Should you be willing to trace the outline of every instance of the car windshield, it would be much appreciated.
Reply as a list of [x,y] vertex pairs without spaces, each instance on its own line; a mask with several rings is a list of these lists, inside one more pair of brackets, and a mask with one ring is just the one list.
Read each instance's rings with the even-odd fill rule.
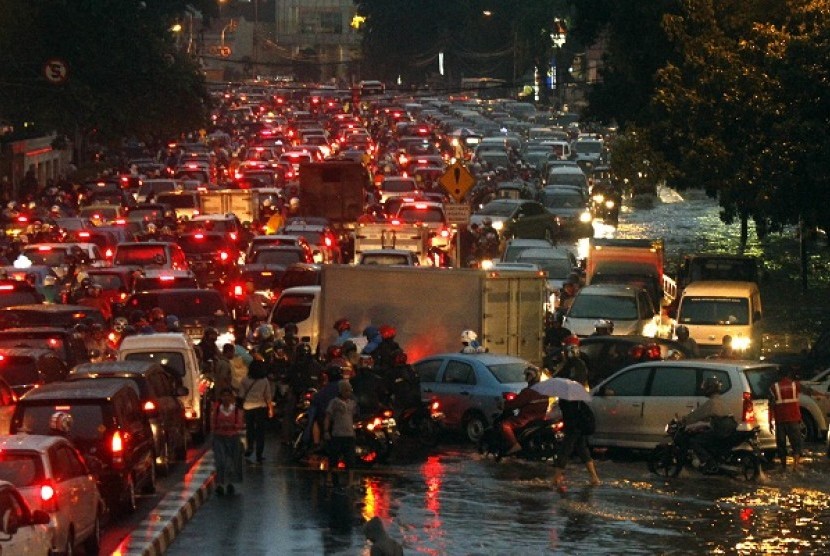
[[180,276],[161,276],[157,277],[141,277],[136,279],[132,290],[136,292],[163,289],[198,288],[198,282],[195,277],[189,276],[184,277]]
[[575,192],[545,192],[543,204],[549,208],[585,208],[586,204],[582,196],[579,192],[573,191]]
[[224,235],[196,234],[180,236],[178,243],[184,252],[197,254],[208,253],[213,253],[225,250],[229,251],[230,247],[227,243]]
[[185,364],[183,354],[176,352],[135,352],[126,354],[125,359],[131,361],[141,361],[157,363],[170,368],[175,376],[185,376]]
[[48,435],[53,434],[50,427],[51,417],[57,411],[71,414],[71,427],[68,436],[73,440],[96,441],[101,439],[106,427],[103,423],[103,415],[101,406],[97,404],[75,404],[60,402],[56,405],[54,401],[46,405],[28,405],[23,406],[20,430],[32,434]]
[[282,328],[286,323],[291,322],[297,323],[304,321],[309,318],[314,297],[313,293],[282,296],[279,301],[272,314],[271,322]]
[[303,262],[299,251],[289,250],[285,250],[263,249],[265,250],[256,251],[253,255],[251,263],[256,264],[274,264],[287,266],[294,263]]
[[105,324],[102,314],[96,309],[80,309],[69,311],[56,312],[45,310],[11,309],[0,310],[0,329],[11,328],[48,327],[70,328],[88,318],[92,318],[94,323]]
[[190,220],[184,223],[184,231],[187,232],[200,230],[205,231],[226,232],[236,230],[232,220],[208,219],[206,220]]
[[423,208],[413,207],[400,207],[397,218],[402,221],[410,223],[420,222],[425,223],[444,223],[444,215],[443,210],[437,207],[427,207]]
[[19,291],[11,290],[13,291],[3,292],[0,295],[0,307],[9,307],[21,305],[41,303],[35,291]]
[[387,180],[382,183],[381,188],[382,191],[391,192],[410,192],[418,189],[414,180]]
[[547,183],[551,185],[568,185],[581,187],[585,187],[586,181],[584,174],[574,173],[551,172],[548,177]]
[[284,231],[285,234],[299,237],[303,237],[310,245],[321,245],[323,236],[324,235],[322,231],[303,230],[293,230],[287,227]]
[[523,362],[515,362],[513,363],[505,363],[488,365],[488,368],[500,383],[514,383],[527,382],[524,376],[524,372],[530,365]]
[[582,319],[593,318],[604,318],[614,320],[636,320],[638,315],[634,296],[598,295],[577,295],[568,314],[568,318],[578,318]]
[[157,199],[159,203],[166,204],[174,208],[198,208],[198,200],[196,196],[191,194],[180,195],[174,194],[169,195],[159,195]]
[[2,450],[0,453],[0,480],[9,482],[20,488],[30,487],[39,483],[44,479],[44,471],[41,458],[39,454],[35,452],[7,450]]
[[477,213],[481,215],[505,217],[509,217],[515,212],[518,205],[511,203],[496,202],[492,203],[488,203]]
[[164,264],[167,260],[164,246],[158,245],[135,245],[131,246],[118,246],[113,264],[123,266],[130,266],[159,265]]
[[65,260],[66,252],[64,249],[58,249],[50,247],[44,247],[25,250],[24,253],[25,257],[30,260],[33,265],[40,265],[54,267],[58,267],[64,264]]
[[151,292],[137,296],[132,304],[136,308],[148,311],[155,307],[159,307],[167,314],[177,315],[181,319],[214,316],[225,316],[228,312],[219,292],[212,290],[199,291]]
[[566,278],[573,270],[570,260],[566,258],[522,257],[521,253],[515,262],[536,264],[542,270],[547,272],[549,278]]
[[169,182],[143,183],[140,187],[138,191],[139,196],[145,197],[154,192],[157,193],[166,192],[175,190],[175,182],[171,181]]
[[753,399],[768,399],[770,387],[777,381],[779,376],[778,367],[774,366],[766,366],[747,369],[744,372],[750,387],[751,394]]
[[242,280],[246,282],[253,282],[256,291],[271,290],[275,288],[279,283],[284,274],[284,270],[277,270],[260,271],[246,272],[242,274]]
[[747,298],[699,297],[684,297],[681,304],[678,322],[684,324],[709,325],[747,325],[749,321],[749,307]]
[[409,256],[402,254],[363,254],[360,260],[360,264],[367,265],[409,265]]

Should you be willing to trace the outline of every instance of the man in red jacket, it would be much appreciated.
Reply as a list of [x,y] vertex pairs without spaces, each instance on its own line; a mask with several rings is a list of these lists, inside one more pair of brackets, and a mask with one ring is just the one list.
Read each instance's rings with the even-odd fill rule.
[[769,395],[770,411],[770,431],[775,433],[778,453],[781,461],[782,467],[786,469],[787,455],[787,442],[788,438],[793,451],[794,465],[799,464],[802,452],[801,423],[802,419],[799,401],[799,396],[802,390],[815,396],[824,397],[828,395],[806,386],[802,387],[796,379],[794,368],[781,368],[779,380],[770,387]]
[[515,430],[520,429],[535,420],[543,419],[547,411],[548,405],[548,397],[532,389],[532,386],[540,381],[540,373],[538,369],[529,366],[525,371],[525,377],[529,385],[520,392],[516,398],[506,401],[504,405],[504,410],[519,410],[518,414],[502,421],[502,432],[507,443],[510,447],[506,453],[508,455],[521,451],[521,446],[515,437]]

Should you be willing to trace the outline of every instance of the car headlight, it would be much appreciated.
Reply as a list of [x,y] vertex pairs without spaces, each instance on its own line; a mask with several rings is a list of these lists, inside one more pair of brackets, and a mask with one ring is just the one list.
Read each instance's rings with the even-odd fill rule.
[[581,222],[586,223],[591,221],[592,219],[590,212],[584,212],[580,214],[579,219]]
[[737,337],[732,339],[732,346],[734,350],[741,351],[745,351],[749,349],[752,340],[748,337]]
[[482,260],[480,264],[480,268],[484,270],[491,270],[493,267],[493,261],[488,259],[484,259],[486,260]]
[[612,209],[613,208],[615,204],[613,200],[607,200],[605,203],[605,207],[608,209]]
[[495,230],[500,231],[502,230],[504,226],[504,222],[502,221],[493,221],[492,226]]
[[600,194],[597,194],[593,196],[593,201],[598,204],[603,202],[604,200],[604,195]]

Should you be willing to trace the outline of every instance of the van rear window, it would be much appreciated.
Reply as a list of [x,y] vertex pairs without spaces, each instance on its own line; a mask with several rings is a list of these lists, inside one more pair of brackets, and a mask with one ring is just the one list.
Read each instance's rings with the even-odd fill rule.
[[297,323],[305,320],[309,318],[314,295],[310,294],[301,294],[297,295],[288,295],[281,298],[273,313],[272,322],[280,327],[284,327],[286,323],[291,322]]
[[136,266],[164,264],[167,260],[164,247],[160,246],[146,245],[138,245],[134,246],[124,246],[117,249],[113,265],[136,265]]
[[57,412],[69,413],[72,417],[72,422],[69,437],[74,440],[96,441],[101,439],[101,432],[107,428],[103,424],[103,414],[101,406],[96,404],[77,404],[60,403],[45,405],[23,405],[21,425],[17,431],[32,434],[48,435],[52,434],[50,430],[50,420],[53,414]]
[[703,297],[684,297],[681,302],[678,321],[683,324],[704,325],[749,325],[749,302],[747,298]]
[[0,454],[0,480],[9,482],[20,488],[28,487],[38,484],[43,478],[44,472],[40,455],[34,452],[16,452],[2,451]]
[[163,366],[172,369],[175,376],[185,376],[185,362],[182,354],[175,352],[137,352],[127,354],[125,359],[129,361],[143,361],[157,363]]

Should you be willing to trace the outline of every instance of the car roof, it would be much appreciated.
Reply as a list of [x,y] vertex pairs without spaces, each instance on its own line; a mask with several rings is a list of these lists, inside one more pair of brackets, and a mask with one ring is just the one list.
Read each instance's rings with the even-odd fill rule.
[[381,254],[396,255],[405,255],[403,256],[415,255],[412,251],[404,249],[369,249],[361,252],[362,255],[371,254],[377,255]]
[[155,351],[163,351],[171,349],[192,348],[194,343],[185,333],[168,332],[166,333],[159,333],[128,336],[123,339],[119,348],[120,351],[139,350],[145,350],[150,347]]
[[708,297],[724,297],[730,295],[738,295],[745,294],[748,289],[758,289],[756,282],[732,281],[696,281],[685,287],[683,291],[683,295],[694,294],[704,294]]
[[[519,259],[528,258],[542,258],[564,260],[570,260],[570,253],[566,251],[558,249],[554,247],[546,248],[537,248],[534,247],[525,249],[518,254]],[[516,262],[522,262],[517,260]]]
[[583,287],[578,291],[577,295],[601,295],[605,294],[612,295],[632,295],[640,290],[637,289],[630,286],[619,284],[595,284],[593,285],[587,285]]
[[59,402],[73,400],[110,399],[127,384],[138,396],[139,392],[136,385],[129,379],[122,380],[59,382],[47,383],[29,391],[21,398],[20,403],[27,401],[54,400]]
[[0,310],[34,311],[55,314],[62,314],[74,312],[95,313],[101,313],[98,309],[89,306],[75,305],[49,304],[27,304],[7,307]]
[[54,435],[42,435],[19,433],[21,434],[5,435],[0,436],[0,452],[4,452],[18,450],[28,450],[40,452],[45,452],[54,445],[63,443],[72,446],[71,442],[62,436]]
[[10,327],[12,328],[0,329],[0,336],[11,333],[12,334],[34,334],[46,336],[53,335],[72,335],[76,334],[73,330],[61,327]]
[[529,366],[534,366],[526,360],[514,356],[501,354],[487,353],[479,353],[465,354],[452,352],[454,353],[433,354],[425,357],[418,361],[440,358],[450,358],[466,360],[474,360],[479,361],[486,365],[513,363],[523,363]]
[[71,370],[70,376],[102,374],[140,374],[142,375],[159,366],[159,364],[151,361],[129,360],[123,360],[119,361],[110,361],[91,363],[85,363],[78,365]]
[[45,356],[50,356],[57,357],[57,354],[52,349],[46,348],[36,348],[14,347],[12,348],[0,348],[0,354],[4,357],[31,357],[36,359]]

